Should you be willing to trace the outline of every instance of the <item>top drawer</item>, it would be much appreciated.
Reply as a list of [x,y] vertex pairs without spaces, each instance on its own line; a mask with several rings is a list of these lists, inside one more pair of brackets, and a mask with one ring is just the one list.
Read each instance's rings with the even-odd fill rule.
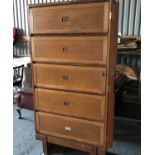
[[109,5],[108,1],[103,3],[79,4],[65,5],[52,6],[40,7],[30,8],[30,31],[32,34],[36,34],[57,33],[107,33],[108,31],[108,25],[109,9]]

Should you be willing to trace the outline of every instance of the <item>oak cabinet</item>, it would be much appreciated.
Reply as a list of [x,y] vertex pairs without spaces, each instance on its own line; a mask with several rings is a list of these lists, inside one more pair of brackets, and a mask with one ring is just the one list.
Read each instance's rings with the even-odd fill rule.
[[48,144],[51,143],[78,149],[88,152],[92,155],[104,155],[106,148],[112,146],[113,136],[114,94],[114,78],[117,50],[118,9],[118,4],[111,1],[100,0],[89,0],[87,1],[80,1],[34,5],[29,5],[29,24],[31,40],[31,54],[33,78],[33,87],[35,114],[36,137],[44,142],[43,143],[44,154],[48,154]]

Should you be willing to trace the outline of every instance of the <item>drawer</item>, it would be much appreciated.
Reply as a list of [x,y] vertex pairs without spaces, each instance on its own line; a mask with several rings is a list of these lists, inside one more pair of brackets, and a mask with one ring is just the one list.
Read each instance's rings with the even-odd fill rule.
[[36,110],[48,112],[65,115],[88,119],[93,120],[99,120],[103,122],[105,119],[105,97],[103,96],[95,95],[91,95],[85,94],[75,93],[60,91],[51,90],[41,89],[35,89],[35,104]]
[[30,33],[34,34],[51,33],[106,33],[108,32],[109,20],[109,3],[107,2],[101,2],[103,3],[78,4],[66,5],[48,6],[40,7],[30,8]]
[[37,112],[36,115],[36,126],[37,132],[48,135],[53,136],[64,138],[77,141],[79,142],[83,142],[91,144],[102,145],[106,145],[104,144],[105,140],[105,125],[102,123],[93,122],[84,120],[67,117],[56,115],[39,112]]
[[102,94],[105,94],[105,85],[106,75],[106,71],[104,68],[94,67],[86,67],[72,66],[44,64],[33,64],[34,80],[34,86],[37,87],[51,88],[58,89],[74,91],[86,92]]
[[107,38],[106,36],[102,36],[86,37],[82,36],[84,37],[32,37],[31,41],[32,45],[32,57],[33,61],[52,62],[73,63],[92,64],[101,64],[106,65],[107,53]]

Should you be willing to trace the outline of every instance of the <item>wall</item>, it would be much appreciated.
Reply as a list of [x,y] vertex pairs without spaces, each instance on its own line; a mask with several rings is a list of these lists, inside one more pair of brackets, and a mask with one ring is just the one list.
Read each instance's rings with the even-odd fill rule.
[[[141,35],[141,0],[116,0],[119,4],[119,27],[118,32],[122,35]],[[30,4],[38,4],[55,2],[70,1],[74,1],[72,0],[13,0],[13,25],[19,29],[19,35],[28,35],[27,9],[27,5]],[[19,43],[21,44],[17,44],[13,49],[14,55],[26,56],[29,55],[29,47],[28,43]]]

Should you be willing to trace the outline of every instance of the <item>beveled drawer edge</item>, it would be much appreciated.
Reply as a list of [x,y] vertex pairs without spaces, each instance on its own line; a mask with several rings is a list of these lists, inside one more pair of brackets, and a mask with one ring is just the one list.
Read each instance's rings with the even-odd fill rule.
[[92,91],[89,90],[78,88],[65,87],[61,86],[50,86],[50,87],[47,85],[41,85],[37,84],[36,86],[35,84],[35,88],[49,89],[50,91],[50,89],[53,90],[60,90],[69,92],[82,93],[90,94],[94,95],[92,94],[97,95],[104,95],[105,97],[106,93],[105,91],[105,93],[98,91],[90,90]]
[[73,118],[78,119],[82,119],[88,121],[94,121],[100,123],[105,123],[105,121],[103,121],[103,118],[99,119],[95,118],[97,119],[93,118],[87,118],[74,115],[68,114],[63,114],[59,112],[51,112],[46,110],[42,110],[36,109],[36,112],[40,112],[49,114],[58,115],[64,117],[69,117],[75,119]]
[[72,34],[68,36],[64,35],[66,34],[57,35],[59,36],[55,36],[48,34],[50,35],[37,35],[31,36],[31,40],[36,40],[34,39],[41,40],[43,39],[48,40],[54,40],[59,41],[59,39],[64,40],[75,40],[73,41],[78,40],[87,40],[85,39],[90,40],[101,40],[103,41],[108,39],[108,38],[107,34],[106,36],[96,35],[92,35],[88,34],[88,36],[86,35],[84,36],[79,34],[78,36],[78,34],[74,35]]
[[103,1],[99,0],[92,0],[94,1],[90,0],[86,0],[88,1],[83,0],[79,0],[77,1],[72,1],[58,2],[51,3],[39,4],[29,4],[28,6],[29,10],[31,8],[40,7],[44,7],[42,6],[47,7],[52,6],[56,6],[61,5],[59,6],[64,5],[79,4],[84,4],[87,3],[85,4],[89,3],[87,4],[91,3],[93,4],[94,3],[102,3],[100,2],[104,3],[103,2],[105,3],[110,1],[108,0],[101,0]]
[[98,67],[85,66],[73,65],[65,65],[57,64],[53,64],[49,63],[51,64],[47,63],[48,64],[44,63],[33,63],[33,68],[37,69],[36,68],[36,66],[46,67],[53,68],[67,69],[65,68],[70,69],[75,69],[75,68],[84,71],[82,70],[86,71],[84,70],[89,71],[104,71],[105,74],[103,75],[106,76],[107,74],[107,68],[105,67],[100,66]]
[[32,61],[34,65],[36,63],[39,64],[56,65],[70,66],[74,67],[72,66],[79,67],[92,67],[105,68],[105,70],[107,66],[108,65],[97,62],[95,63],[96,62],[92,63],[93,62],[89,63],[82,61],[81,62],[79,61],[75,62],[77,61],[73,61],[71,60],[70,62],[68,61],[51,60],[39,59],[41,60],[37,59],[34,59]]
[[106,98],[106,93],[100,93],[102,94],[99,93],[89,92],[74,90],[70,90],[55,88],[54,86],[54,88],[42,86],[34,86],[34,89],[45,89],[49,90],[62,91],[74,93],[85,94],[92,95],[105,96]]
[[30,37],[38,36],[42,37],[41,36],[45,37],[43,36],[49,36],[50,37],[51,36],[56,37],[60,36],[58,37],[67,37],[82,36],[86,37],[91,36],[108,36],[109,32],[97,32],[91,33],[93,32],[87,33],[89,32],[84,33],[86,32],[82,32],[74,33],[76,32],[71,33],[69,32],[65,32],[61,33],[57,32],[53,33],[55,32],[47,32],[49,33],[45,32],[42,32],[38,33],[34,32],[30,32]]
[[105,124],[100,122],[87,120],[77,118],[73,118],[68,116],[64,116],[64,117],[60,115],[56,114],[51,114],[44,112],[38,112],[40,111],[36,112],[36,115],[40,116],[39,115],[39,114],[47,116],[54,116],[52,117],[56,116],[57,118],[61,118],[61,119],[65,118],[68,119],[72,119],[76,121],[82,123],[80,122],[85,123],[89,123],[95,125],[99,127],[102,125],[100,124],[105,125]]

